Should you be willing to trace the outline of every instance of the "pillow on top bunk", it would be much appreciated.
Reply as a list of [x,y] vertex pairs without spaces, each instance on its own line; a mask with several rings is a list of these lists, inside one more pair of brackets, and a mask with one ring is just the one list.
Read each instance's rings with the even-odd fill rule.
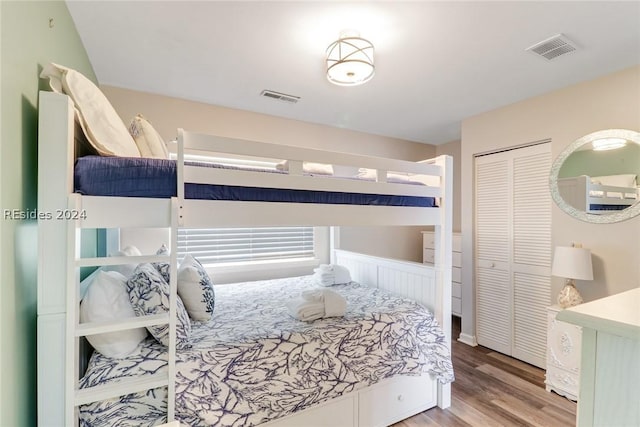
[[[404,174],[389,172],[387,172],[387,182],[394,183],[407,183],[412,182],[408,174]],[[371,180],[375,181],[377,178],[377,171],[374,169],[360,168],[356,177],[363,180]]]
[[211,319],[213,313],[215,301],[215,295],[212,280],[200,262],[189,254],[184,257],[178,271],[178,292],[184,304],[189,315],[193,320],[200,321],[207,321]]
[[[410,173],[406,174],[387,172],[387,182],[392,183],[400,183],[419,184],[429,186],[434,186],[438,187],[440,185],[440,181],[439,177],[435,176],[415,174]],[[364,180],[376,180],[377,176],[377,170],[365,168],[360,168],[357,177]]]
[[[99,270],[90,284],[80,304],[80,322],[102,322],[137,317],[130,301],[127,289],[127,278],[116,271],[108,271]],[[144,327],[120,331],[86,336],[90,344],[99,352],[108,357],[119,358],[125,357],[134,351],[142,340],[148,335]]]
[[422,183],[423,185],[436,187],[440,187],[440,177],[431,175],[409,174],[409,181]]
[[[303,162],[303,172],[308,174],[325,175],[333,175],[333,169],[332,165],[328,164],[317,163],[309,162]],[[276,169],[283,171],[289,171],[289,161],[285,160],[286,161],[281,162],[276,165]]]
[[333,175],[336,177],[354,178],[358,176],[359,168],[354,166],[349,166],[333,165]]
[[[138,265],[133,275],[127,282],[129,297],[135,313],[139,316],[158,314],[164,314],[169,312],[169,299],[170,287],[157,270],[149,263]],[[190,342],[191,324],[183,303],[179,296],[177,298],[176,349],[186,349],[191,347]],[[148,327],[149,332],[162,344],[169,346],[169,324],[162,324]]]
[[166,144],[160,134],[153,127],[149,121],[144,118],[140,113],[132,119],[129,128],[129,132],[133,138],[137,146],[141,156],[147,158],[156,158],[169,159],[169,153]]
[[54,92],[68,94],[73,101],[76,111],[76,117],[86,136],[88,141],[99,154],[105,156],[140,157],[140,152],[122,120],[106,97],[94,83],[77,71],[54,63],[50,63],[44,67],[40,77],[49,79],[49,85]]

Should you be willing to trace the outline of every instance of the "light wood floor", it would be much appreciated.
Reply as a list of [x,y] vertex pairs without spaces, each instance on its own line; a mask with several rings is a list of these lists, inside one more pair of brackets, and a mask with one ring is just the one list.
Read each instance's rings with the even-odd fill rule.
[[[439,426],[447,427],[468,426],[546,426],[552,427],[575,426],[576,403],[556,394],[545,391],[544,381],[545,371],[480,346],[472,347],[458,342],[454,339],[452,345],[453,362],[456,379],[452,386],[452,406],[445,410],[436,407],[394,425],[393,427],[416,427]],[[453,337],[459,336],[460,324],[459,318],[454,317],[453,330]]]

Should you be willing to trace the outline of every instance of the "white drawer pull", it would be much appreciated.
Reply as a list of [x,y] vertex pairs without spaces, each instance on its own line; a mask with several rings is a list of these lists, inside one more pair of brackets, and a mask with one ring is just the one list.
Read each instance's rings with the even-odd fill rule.
[[401,394],[397,396],[397,400],[400,402],[404,401],[404,396]]

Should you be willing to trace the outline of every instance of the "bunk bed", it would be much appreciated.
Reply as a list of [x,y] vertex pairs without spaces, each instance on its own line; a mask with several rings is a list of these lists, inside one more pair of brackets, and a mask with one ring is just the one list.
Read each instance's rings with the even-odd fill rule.
[[[558,185],[559,191],[563,199],[569,204],[578,210],[593,214],[602,214],[625,209],[636,203],[640,198],[640,190],[636,185],[636,179],[634,175],[614,175],[608,176],[592,177],[585,175],[558,179]],[[625,182],[621,182],[620,177],[626,177]]]
[[[84,258],[80,256],[81,234],[83,229],[151,227],[171,228],[170,247],[177,247],[177,230],[181,227],[192,228],[238,226],[351,225],[431,225],[435,227],[438,246],[435,266],[386,259],[339,250],[339,228],[333,234],[331,253],[332,262],[348,267],[355,282],[413,300],[430,310],[441,328],[445,343],[450,349],[451,331],[451,274],[452,220],[451,199],[452,185],[451,158],[447,156],[421,162],[411,162],[198,134],[179,130],[173,176],[174,194],[153,197],[79,194],[74,184],[76,126],[74,120],[74,104],[67,95],[41,91],[39,103],[39,147],[38,210],[60,216],[60,220],[40,218],[39,225],[38,306],[38,418],[40,425],[77,425],[80,406],[154,389],[166,390],[166,421],[176,420],[177,360],[177,256],[174,250],[170,254]],[[265,424],[274,427],[301,425],[352,425],[387,425],[434,406],[449,407],[451,399],[450,383],[428,373],[393,376],[354,389]],[[101,323],[79,323],[80,267],[138,263],[165,262],[170,266],[168,313]],[[82,337],[103,333],[168,324],[168,342],[165,371],[126,381],[83,388],[78,386],[86,368],[81,349]],[[301,202],[284,198],[268,201],[262,195],[245,200],[236,195],[214,199],[196,198],[188,188],[193,184],[249,188],[325,194],[344,193],[364,195],[364,199],[353,204],[346,200],[314,202],[312,198]],[[185,153],[266,157],[289,161],[289,172],[284,174],[193,165],[185,161]],[[360,167],[375,171],[375,180],[342,179],[304,175],[302,166],[304,161]],[[390,171],[437,178],[438,186],[407,185],[393,181]],[[378,202],[388,197],[392,202]]]

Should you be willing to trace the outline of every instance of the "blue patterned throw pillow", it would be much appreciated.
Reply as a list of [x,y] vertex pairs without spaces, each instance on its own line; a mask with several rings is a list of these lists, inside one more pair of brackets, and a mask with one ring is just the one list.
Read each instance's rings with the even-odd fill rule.
[[178,271],[178,292],[183,301],[189,315],[193,320],[200,321],[207,321],[211,319],[213,313],[215,301],[215,295],[212,280],[200,262],[188,254],[184,258]]
[[[162,276],[166,283],[170,283],[170,264],[166,262],[155,262],[151,264],[156,268],[156,269]],[[163,244],[156,253],[156,255],[169,255],[169,251],[167,247]]]
[[[150,264],[140,264],[127,282],[127,288],[132,306],[137,316],[168,313],[169,309],[169,299],[170,287],[159,272]],[[178,295],[177,302],[176,349],[182,349],[190,348],[191,323],[182,301]],[[149,332],[161,343],[168,346],[169,342],[169,324],[163,324],[148,327]]]

